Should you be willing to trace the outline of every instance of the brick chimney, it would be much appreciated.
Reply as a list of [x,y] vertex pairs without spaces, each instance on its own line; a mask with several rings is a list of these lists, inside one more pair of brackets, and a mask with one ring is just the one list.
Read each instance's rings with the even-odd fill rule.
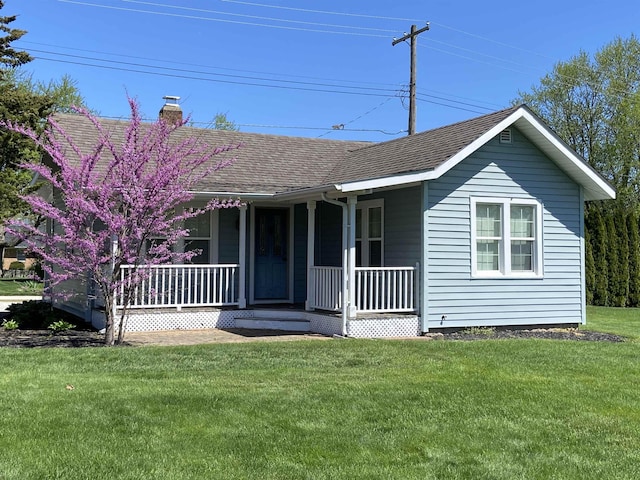
[[174,124],[181,123],[183,119],[182,110],[178,103],[180,97],[176,96],[170,96],[168,95],[163,97],[165,103],[160,110],[159,114],[159,118],[170,124]]

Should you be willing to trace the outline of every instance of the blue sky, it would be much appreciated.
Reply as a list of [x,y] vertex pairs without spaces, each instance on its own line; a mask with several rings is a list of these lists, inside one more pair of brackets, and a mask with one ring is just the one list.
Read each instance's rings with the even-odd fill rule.
[[[3,15],[20,15],[12,26],[29,31],[15,46],[28,51],[37,59],[25,67],[39,80],[49,81],[67,74],[75,80],[89,107],[108,117],[127,117],[126,93],[138,99],[147,118],[155,118],[165,95],[180,95],[182,108],[198,126],[206,126],[218,112],[226,113],[243,131],[340,139],[382,141],[405,135],[408,115],[409,44],[392,45],[392,37],[400,37],[415,23],[420,29],[429,20],[431,29],[418,37],[417,62],[417,131],[434,128],[509,106],[519,91],[527,91],[559,61],[567,60],[582,50],[592,54],[614,39],[640,33],[640,2],[634,0],[476,1],[369,0],[365,1],[305,0],[6,0]],[[342,131],[330,128],[343,123]]]

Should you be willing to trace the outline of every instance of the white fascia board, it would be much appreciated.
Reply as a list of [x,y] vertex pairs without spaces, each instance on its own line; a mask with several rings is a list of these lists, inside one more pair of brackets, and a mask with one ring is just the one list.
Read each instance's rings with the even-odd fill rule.
[[377,188],[394,185],[399,185],[407,183],[433,180],[440,177],[459,163],[521,117],[521,113],[524,109],[519,109],[508,117],[493,127],[464,148],[448,160],[436,168],[432,170],[401,175],[397,175],[375,179],[345,183],[336,187],[345,192],[350,192],[355,190],[371,188]]
[[[586,190],[595,192],[594,198],[600,199],[615,198],[615,190],[598,174],[569,148],[564,143],[525,108],[520,108],[497,124],[438,167],[432,170],[391,176],[374,179],[344,183],[336,185],[336,189],[346,192],[351,192],[366,189],[373,189],[410,183],[433,180],[439,178],[504,130],[520,120],[525,121],[537,131],[549,144],[566,158],[574,166],[582,173],[581,178],[573,177],[576,182],[585,186]],[[591,185],[585,185],[585,180],[591,183]]]
[[322,193],[325,193],[330,196],[337,188],[333,185],[322,185],[322,186],[303,188],[296,190],[275,194],[274,199],[281,201],[310,200],[321,198]]
[[436,170],[429,170],[431,171],[402,174],[398,174],[393,176],[367,180],[343,183],[335,185],[336,190],[347,193],[363,190],[377,189],[386,187],[416,183],[437,178],[433,175]]
[[215,198],[220,197],[246,198],[251,199],[270,199],[274,197],[274,194],[264,193],[251,193],[243,192],[205,191],[190,191],[189,193],[195,196],[203,196]]

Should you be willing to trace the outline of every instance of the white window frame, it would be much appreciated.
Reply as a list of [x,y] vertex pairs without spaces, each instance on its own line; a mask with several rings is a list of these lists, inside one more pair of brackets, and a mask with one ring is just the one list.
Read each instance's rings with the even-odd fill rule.
[[[204,263],[200,263],[199,265],[204,265],[211,264],[213,260],[214,252],[212,252],[212,241],[214,238],[214,219],[213,210],[209,210],[200,214],[208,216],[209,228],[208,236],[195,236],[187,235],[182,240],[181,251],[185,252],[190,241],[204,241],[208,242],[208,251],[209,253],[208,258],[204,258]],[[190,205],[184,208],[203,208],[205,205]],[[183,228],[186,228],[186,220],[182,222]],[[197,217],[191,217],[195,219]]]
[[[543,223],[542,219],[543,205],[535,199],[494,197],[471,197],[470,207],[471,225],[471,278],[543,278]],[[501,236],[499,240],[499,270],[484,271],[478,270],[477,229],[476,208],[478,204],[496,204],[501,206]],[[532,249],[532,271],[513,271],[511,263],[511,207],[517,205],[534,206],[534,243]]]
[[[362,265],[357,266],[369,267],[369,259],[370,253],[369,248],[371,240],[380,241],[381,243],[381,266],[385,266],[384,233],[384,199],[377,199],[358,202],[356,205],[356,210],[361,210],[361,219],[362,223],[361,230],[361,237],[356,237],[356,241],[361,241],[361,253]],[[369,239],[369,210],[375,208],[381,208],[381,235],[379,238]],[[354,229],[356,219],[354,217]]]

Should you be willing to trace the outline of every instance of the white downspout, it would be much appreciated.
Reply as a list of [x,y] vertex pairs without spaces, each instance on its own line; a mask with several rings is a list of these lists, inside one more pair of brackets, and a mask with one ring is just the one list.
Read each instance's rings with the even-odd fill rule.
[[348,265],[348,231],[348,204],[335,200],[327,198],[325,192],[321,192],[322,201],[342,207],[343,216],[342,235],[342,241],[343,259],[342,266],[343,270],[342,289],[342,324],[341,333],[343,336],[347,336],[348,302],[348,280],[347,275]]

